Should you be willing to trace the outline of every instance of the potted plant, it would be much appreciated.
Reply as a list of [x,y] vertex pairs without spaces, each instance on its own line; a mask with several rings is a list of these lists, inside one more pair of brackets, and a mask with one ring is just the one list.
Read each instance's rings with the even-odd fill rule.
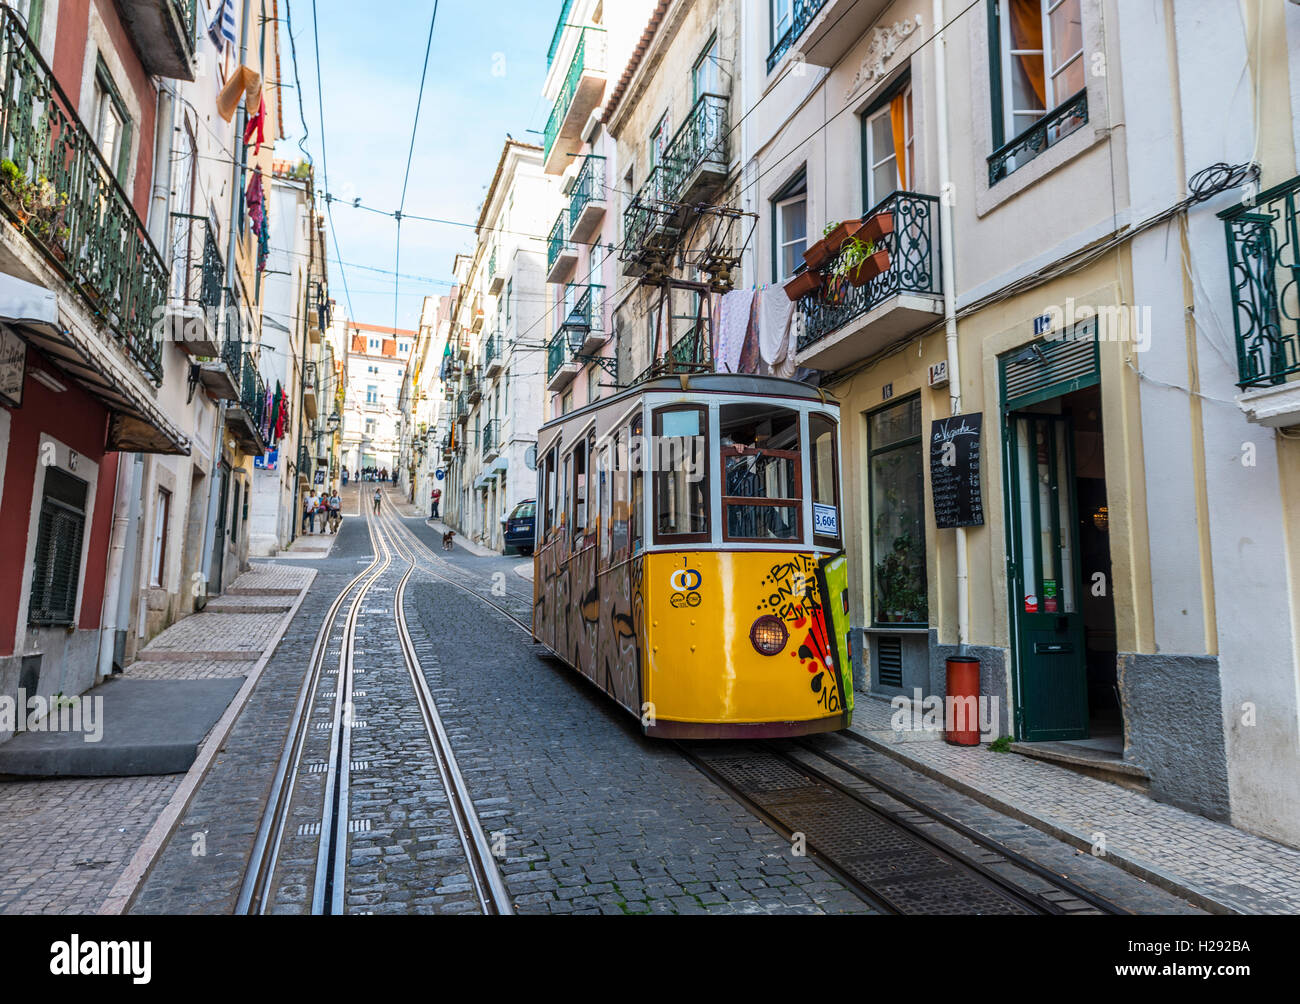
[[796,302],[802,298],[815,292],[822,287],[823,280],[821,274],[811,268],[805,266],[790,280],[783,286],[790,301]]
[[31,214],[28,207],[31,197],[31,185],[18,167],[11,159],[0,160],[0,201],[16,220],[19,226],[25,225]]
[[886,209],[879,212],[870,217],[863,225],[861,236],[864,240],[878,245],[882,243],[884,237],[894,232],[894,217],[892,209]]
[[890,268],[890,254],[886,247],[874,241],[865,242],[859,237],[854,237],[844,251],[841,258],[848,263],[845,269],[845,273],[851,285],[859,288]]
[[818,269],[840,251],[846,241],[855,235],[862,225],[860,220],[848,220],[844,221],[828,223],[823,232],[823,238],[808,248],[804,253],[805,262],[810,270]]

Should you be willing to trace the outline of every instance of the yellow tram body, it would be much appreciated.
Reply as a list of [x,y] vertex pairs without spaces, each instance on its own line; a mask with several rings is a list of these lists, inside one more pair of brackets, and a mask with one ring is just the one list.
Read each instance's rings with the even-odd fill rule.
[[534,638],[637,717],[647,735],[668,738],[778,737],[841,729],[850,724],[853,694],[848,642],[847,573],[841,540],[837,404],[813,387],[779,378],[709,374],[655,379],[546,424],[539,435],[537,543],[534,560]]

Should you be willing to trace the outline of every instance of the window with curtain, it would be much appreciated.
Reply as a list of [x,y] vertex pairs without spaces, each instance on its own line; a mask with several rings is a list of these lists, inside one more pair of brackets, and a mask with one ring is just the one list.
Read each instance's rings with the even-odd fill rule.
[[[1000,114],[1000,135],[995,136],[995,147],[1011,141],[1086,87],[1080,0],[994,0],[996,13],[997,39],[1000,49],[1000,93],[995,93],[996,109]],[[1049,145],[1076,128],[1082,121],[1066,120],[1055,125],[1048,138]]]
[[803,262],[803,254],[807,247],[807,188],[805,175],[803,171],[772,200],[775,235],[774,260],[775,281],[786,282]]
[[866,176],[867,205],[872,208],[895,191],[912,189],[915,180],[912,86],[908,81],[877,107],[868,113],[864,121],[864,165]]

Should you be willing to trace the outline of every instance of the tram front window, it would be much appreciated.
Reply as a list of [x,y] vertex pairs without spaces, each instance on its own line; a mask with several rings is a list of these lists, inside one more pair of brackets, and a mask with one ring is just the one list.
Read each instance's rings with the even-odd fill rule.
[[723,495],[725,538],[730,541],[776,541],[797,543],[803,540],[801,470],[798,412],[766,405],[734,404],[722,406],[720,414],[720,457],[724,476]]
[[678,542],[709,540],[707,457],[707,413],[703,408],[689,406],[659,410],[654,415],[654,441],[652,445],[654,469],[655,539],[670,538]]

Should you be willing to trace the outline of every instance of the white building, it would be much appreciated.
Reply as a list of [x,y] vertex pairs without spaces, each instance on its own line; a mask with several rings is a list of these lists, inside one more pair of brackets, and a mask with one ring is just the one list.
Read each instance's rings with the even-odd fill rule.
[[345,362],[346,389],[342,428],[341,463],[353,478],[359,470],[371,469],[393,471],[397,467],[400,451],[401,416],[400,399],[407,366],[417,335],[416,331],[349,322],[343,326],[348,340]]

